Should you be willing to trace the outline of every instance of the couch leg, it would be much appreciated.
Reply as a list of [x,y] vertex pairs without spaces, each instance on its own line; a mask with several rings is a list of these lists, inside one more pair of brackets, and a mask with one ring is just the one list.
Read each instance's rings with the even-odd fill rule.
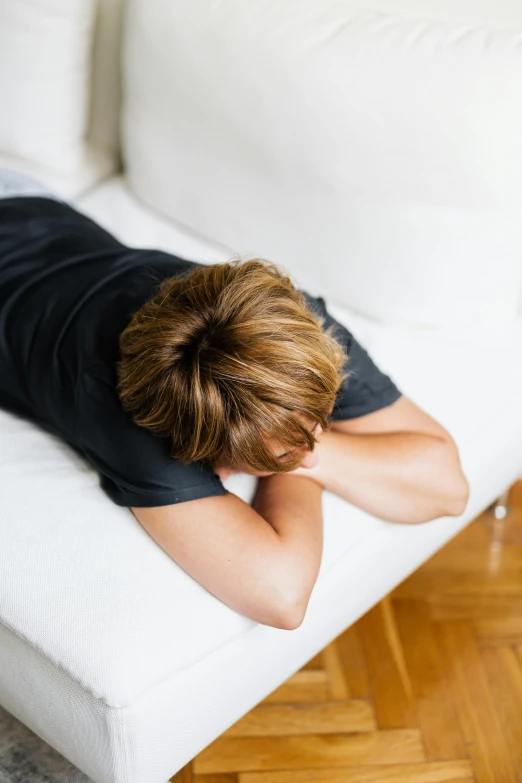
[[491,537],[488,565],[489,573],[497,573],[501,565],[501,556],[502,548],[506,538],[508,521],[506,519],[510,511],[509,498],[510,488],[504,491],[487,510],[489,518],[487,524]]
[[495,501],[487,510],[498,520],[502,520],[508,515],[509,511],[509,501],[510,487],[505,492],[500,495]]

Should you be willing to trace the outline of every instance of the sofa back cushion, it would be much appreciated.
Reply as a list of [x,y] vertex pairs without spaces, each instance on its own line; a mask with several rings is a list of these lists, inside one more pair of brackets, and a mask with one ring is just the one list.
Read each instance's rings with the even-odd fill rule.
[[[0,2],[0,104],[2,116],[0,127],[0,165],[13,167],[36,176],[65,195],[75,195],[114,169],[114,131],[100,131],[101,117],[91,112],[91,88],[93,77],[93,39],[95,30],[105,32],[99,21],[111,15],[104,6],[117,7],[120,0],[39,0]],[[97,78],[96,105],[100,104],[99,90],[111,82],[111,75]],[[94,143],[87,137],[94,126]],[[108,123],[113,129],[114,121]]]
[[480,3],[431,0],[344,0],[337,2],[290,0],[234,0],[209,4],[204,0],[129,0],[125,39],[123,139],[128,181],[141,201],[240,253],[261,255],[287,267],[304,288],[379,321],[425,327],[515,318],[522,275],[522,58],[521,54],[522,6],[514,0],[484,0]]

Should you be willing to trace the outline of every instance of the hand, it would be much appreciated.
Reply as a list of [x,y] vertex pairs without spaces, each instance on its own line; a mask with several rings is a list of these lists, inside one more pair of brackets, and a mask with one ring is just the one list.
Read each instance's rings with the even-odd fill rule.
[[308,452],[305,456],[300,466],[289,472],[280,475],[295,476],[303,476],[314,480],[320,483],[321,467],[321,456],[324,450],[324,442],[325,434],[321,433],[321,438],[316,444],[313,452]]
[[[319,462],[319,441],[313,452],[304,453],[303,464],[297,468],[286,473],[282,473],[277,475],[290,475],[305,476],[313,479],[315,474],[314,470]],[[225,481],[230,475],[242,472],[244,472],[248,475],[252,475],[258,477],[264,477],[272,475],[274,473],[266,472],[258,473],[245,471],[235,470],[223,465],[215,464],[212,470],[220,477],[221,481]]]
[[310,468],[299,467],[283,474],[281,475],[294,476],[304,476],[311,477],[312,473],[312,469]]
[[[229,476],[241,472],[221,466],[219,467],[213,467],[214,473],[218,475],[223,483]],[[300,467],[289,472],[279,475],[301,475],[311,477],[310,468],[304,468]],[[253,475],[259,477],[274,475],[273,473],[268,473],[258,474],[254,473],[250,474],[246,473],[246,475]]]

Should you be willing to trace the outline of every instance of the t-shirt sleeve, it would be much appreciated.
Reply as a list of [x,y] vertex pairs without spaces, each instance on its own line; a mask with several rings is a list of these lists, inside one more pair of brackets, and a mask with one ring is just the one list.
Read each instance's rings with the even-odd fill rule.
[[89,373],[84,373],[78,388],[76,425],[74,439],[76,447],[99,472],[101,487],[111,500],[120,506],[137,507],[154,507],[173,504],[206,497],[223,495],[229,493],[209,464],[197,461],[185,464],[172,458],[169,453],[169,438],[156,436],[146,429],[135,424],[128,413],[124,410],[115,388],[108,380]]
[[335,421],[356,418],[389,406],[403,395],[391,377],[380,370],[369,354],[345,326],[338,322],[328,311],[323,297],[313,297],[303,292],[310,307],[325,318],[323,329],[333,325],[333,336],[342,346],[346,354],[346,361],[343,370],[349,374],[338,392],[330,420]]

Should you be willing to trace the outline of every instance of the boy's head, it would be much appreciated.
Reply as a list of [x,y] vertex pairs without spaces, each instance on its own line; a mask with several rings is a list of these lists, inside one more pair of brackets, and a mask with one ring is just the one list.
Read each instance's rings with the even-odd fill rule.
[[321,316],[310,310],[302,293],[295,288],[288,275],[264,259],[236,260],[196,268],[181,276],[169,277],[161,283],[154,297],[139,308],[120,336],[121,359],[117,362],[118,392],[123,405],[135,423],[171,440],[170,456],[185,463],[202,460],[250,473],[292,471],[301,463],[304,450],[313,450],[317,431],[326,430],[338,390],[344,378],[345,353],[327,329],[323,331]]

